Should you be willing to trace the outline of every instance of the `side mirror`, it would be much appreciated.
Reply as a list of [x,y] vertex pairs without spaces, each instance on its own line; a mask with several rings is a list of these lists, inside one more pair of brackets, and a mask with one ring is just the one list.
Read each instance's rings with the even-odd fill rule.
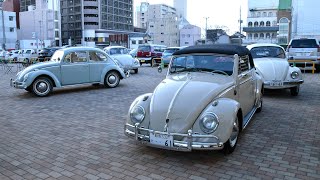
[[158,72],[161,73],[162,71],[162,67],[160,65],[158,68]]

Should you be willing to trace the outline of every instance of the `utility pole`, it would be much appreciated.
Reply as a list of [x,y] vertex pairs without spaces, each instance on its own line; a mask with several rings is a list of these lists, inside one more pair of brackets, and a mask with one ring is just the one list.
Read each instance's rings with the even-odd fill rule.
[[1,14],[2,18],[2,28],[3,32],[2,37],[3,35],[2,49],[5,50],[6,50],[6,44],[5,46],[6,42],[5,28],[4,17],[4,12],[2,6],[1,8],[2,16]]
[[239,26],[240,27],[239,32],[239,43],[241,46],[242,42],[242,37],[241,39],[242,33],[242,24],[243,22],[241,14],[241,5],[240,8],[240,13]]
[[210,17],[204,17],[206,20],[205,34],[205,39],[207,39],[207,22],[209,18]]

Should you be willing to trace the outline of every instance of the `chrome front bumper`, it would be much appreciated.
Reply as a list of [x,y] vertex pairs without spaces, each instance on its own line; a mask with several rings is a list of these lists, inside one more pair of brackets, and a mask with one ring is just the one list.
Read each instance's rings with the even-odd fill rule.
[[297,80],[295,81],[284,81],[280,84],[276,85],[271,85],[273,84],[272,81],[266,81],[264,82],[264,86],[265,88],[276,89],[288,88],[300,85],[301,84],[305,81],[303,80]]
[[19,82],[15,81],[12,79],[10,79],[10,86],[16,88],[21,89],[25,89],[26,87],[25,88],[25,83],[23,82]]
[[[188,129],[188,134],[172,133],[156,131],[148,129],[141,127],[140,126],[139,122],[134,125],[132,125],[127,123],[125,126],[125,133],[128,137],[132,137],[143,144],[150,146],[159,148],[164,149],[179,151],[186,151],[186,152],[194,150],[219,150],[223,149],[225,143],[221,142],[220,142],[219,138],[213,135],[204,135],[194,134],[191,129],[189,131]],[[157,145],[150,143],[150,133],[156,134],[169,135],[173,136],[173,143],[171,147],[167,146],[163,146]],[[216,140],[216,142],[197,142],[192,139],[196,139],[207,138],[212,138]],[[174,140],[178,137],[185,139],[185,138],[188,140],[184,141]],[[128,129],[130,128],[134,130],[133,131]]]

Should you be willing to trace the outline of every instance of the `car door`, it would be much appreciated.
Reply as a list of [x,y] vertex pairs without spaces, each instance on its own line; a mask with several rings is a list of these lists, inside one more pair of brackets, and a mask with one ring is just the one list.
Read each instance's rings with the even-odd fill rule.
[[70,85],[75,84],[88,83],[89,81],[89,72],[88,53],[85,51],[74,51],[66,54],[61,65],[61,79],[62,85]]
[[107,60],[108,58],[106,55],[100,52],[96,51],[89,51],[89,74],[90,82],[100,82],[101,78],[101,75],[103,70],[106,66],[108,62]]
[[[239,68],[239,76],[238,74],[239,80],[239,95],[238,95],[244,117],[248,115],[253,109],[255,100],[255,83],[254,68],[250,66],[249,57],[247,56],[245,57],[240,57]],[[246,123],[245,121],[244,124]]]

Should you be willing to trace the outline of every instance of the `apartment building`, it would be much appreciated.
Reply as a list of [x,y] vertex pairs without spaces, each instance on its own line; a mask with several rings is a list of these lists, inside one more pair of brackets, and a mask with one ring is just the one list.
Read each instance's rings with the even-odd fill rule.
[[187,0],[174,0],[173,2],[173,6],[177,11],[180,16],[182,16],[182,17],[187,19]]
[[197,26],[189,24],[190,25],[185,25],[184,27],[180,29],[180,46],[190,46],[195,45],[198,40],[201,39],[201,28]]
[[2,7],[4,11],[15,12],[16,14],[16,26],[19,30],[20,26],[19,21],[20,3],[20,1],[18,0],[6,0],[2,3]]
[[109,35],[118,34],[126,34],[133,31],[133,0],[70,0],[66,1],[60,0],[61,18],[62,44],[80,44],[88,46],[105,46],[109,44]]
[[2,17],[4,18],[0,18],[0,33],[1,31],[0,37],[0,41],[1,45],[0,49],[8,49],[6,50],[15,49],[16,47],[17,36],[16,19],[16,14],[15,12],[3,11],[1,9],[0,13],[1,17],[4,16]]

